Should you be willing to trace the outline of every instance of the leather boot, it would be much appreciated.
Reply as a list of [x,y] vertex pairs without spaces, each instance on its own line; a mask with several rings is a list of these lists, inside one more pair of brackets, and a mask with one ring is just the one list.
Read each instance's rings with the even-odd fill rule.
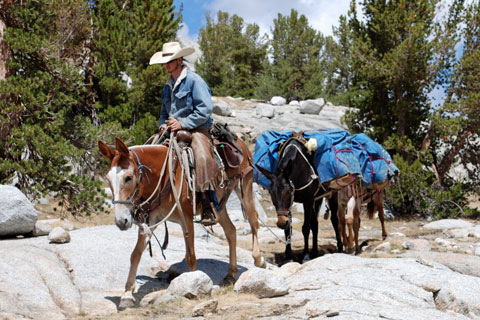
[[201,222],[204,226],[208,226],[215,225],[217,222],[217,213],[214,205],[210,202],[209,197],[205,192],[203,195],[203,209],[201,218]]

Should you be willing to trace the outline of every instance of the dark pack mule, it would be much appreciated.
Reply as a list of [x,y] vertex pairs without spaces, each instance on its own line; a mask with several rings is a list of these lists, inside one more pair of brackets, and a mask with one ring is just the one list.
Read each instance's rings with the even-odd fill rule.
[[[302,203],[304,210],[304,223],[302,227],[302,231],[304,238],[304,249],[303,253],[304,257],[308,254],[309,256],[314,257],[318,256],[318,213],[322,202],[325,189],[320,182],[312,165],[313,159],[304,145],[302,132],[298,133],[294,132],[293,136],[282,145],[276,169],[274,173],[257,166],[257,169],[271,182],[269,190],[272,201],[277,213],[277,226],[285,230],[285,234],[287,241],[285,255],[286,259],[292,259],[292,251],[290,242],[292,217],[291,216],[291,207],[294,202]],[[328,194],[329,205],[332,212],[330,216],[332,225],[335,231],[337,242],[337,251],[342,253],[343,247],[338,229],[338,220],[336,212],[337,201],[336,196],[333,192]],[[309,254],[309,243],[308,243],[310,231],[312,232],[312,250]]]
[[[110,147],[102,141],[97,142],[101,154],[110,161],[108,172],[106,177],[112,191],[115,214],[115,223],[122,231],[131,227],[133,222],[140,225],[137,242],[130,259],[130,268],[124,292],[121,297],[120,308],[133,306],[135,302],[133,295],[137,270],[142,255],[156,225],[164,219],[181,224],[183,232],[186,248],[185,260],[191,271],[196,269],[196,260],[194,248],[194,207],[181,166],[179,161],[174,161],[170,148],[162,145],[146,145],[129,147],[121,140],[116,138],[116,150]],[[258,228],[258,214],[254,205],[254,196],[252,187],[253,177],[251,154],[244,142],[238,139],[236,144],[242,149],[244,156],[243,161],[237,168],[226,168],[227,179],[224,188],[217,188],[217,195],[221,204],[218,221],[225,233],[229,247],[229,271],[225,278],[225,282],[232,282],[238,271],[236,256],[236,229],[229,217],[224,203],[234,189],[237,193],[250,224],[252,233],[252,252],[255,266],[265,267],[265,261],[259,249],[257,234]]]

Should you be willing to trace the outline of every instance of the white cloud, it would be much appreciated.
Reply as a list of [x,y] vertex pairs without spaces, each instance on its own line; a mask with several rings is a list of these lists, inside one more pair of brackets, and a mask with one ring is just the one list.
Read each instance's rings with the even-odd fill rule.
[[349,8],[350,0],[265,0],[261,1],[255,0],[213,0],[208,6],[212,14],[216,13],[219,10],[225,11],[231,14],[236,14],[244,19],[248,23],[256,23],[260,28],[261,34],[266,33],[270,34],[270,28],[273,27],[273,20],[278,17],[278,12],[284,16],[289,16],[292,8],[307,17],[310,26],[319,31],[325,35],[332,35],[332,26],[337,26],[341,14],[346,15]]
[[178,36],[182,38],[194,41],[198,40],[197,39],[197,35],[195,34],[190,34],[190,30],[188,26],[185,22],[183,22],[181,27],[177,32],[177,36]]

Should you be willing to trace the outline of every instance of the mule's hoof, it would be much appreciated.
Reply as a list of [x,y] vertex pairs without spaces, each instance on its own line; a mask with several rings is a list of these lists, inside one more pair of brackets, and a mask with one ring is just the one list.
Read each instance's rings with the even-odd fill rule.
[[236,280],[235,279],[232,275],[228,275],[223,279],[222,286],[229,286],[234,284]]
[[307,262],[311,260],[310,256],[307,254],[305,255],[304,255],[300,263],[303,264],[305,262]]
[[126,308],[131,308],[135,306],[135,299],[132,297],[125,297],[121,298],[118,308],[121,310],[128,309]]
[[261,256],[260,259],[256,260],[255,262],[255,266],[261,268],[266,268],[267,265],[265,260],[263,256]]

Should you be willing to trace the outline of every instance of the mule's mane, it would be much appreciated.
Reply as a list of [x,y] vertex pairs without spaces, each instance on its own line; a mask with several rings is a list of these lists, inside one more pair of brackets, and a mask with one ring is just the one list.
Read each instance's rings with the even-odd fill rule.
[[[137,165],[138,167],[137,161],[134,156],[132,158],[131,153],[127,156],[123,153],[122,153],[117,150],[115,155],[111,162],[110,167],[111,168],[117,166],[123,169],[125,169],[129,167],[131,163],[132,161],[136,167]],[[167,150],[169,148],[168,147],[161,145],[137,145],[129,147],[129,148],[137,153],[140,158],[142,156],[142,152],[138,152],[141,151],[145,150],[147,151],[151,151],[151,149],[156,149],[160,150],[163,149]]]

